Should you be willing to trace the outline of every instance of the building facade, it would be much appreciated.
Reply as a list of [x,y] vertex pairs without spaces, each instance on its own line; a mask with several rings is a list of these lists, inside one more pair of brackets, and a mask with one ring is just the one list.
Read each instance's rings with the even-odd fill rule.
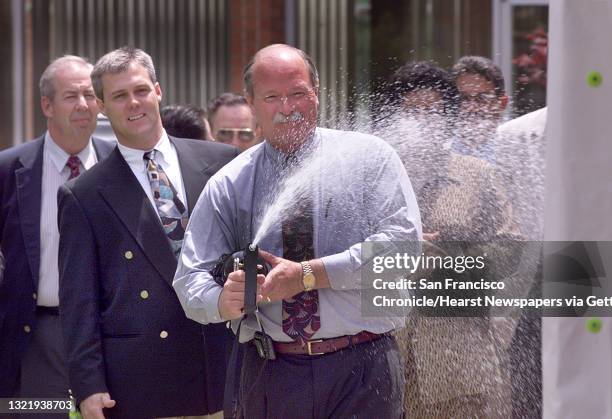
[[394,70],[408,60],[432,60],[448,68],[462,55],[471,54],[489,56],[501,66],[507,79],[507,88],[514,101],[513,114],[520,114],[544,105],[546,62],[537,58],[544,48],[541,33],[547,33],[548,0],[285,0],[2,0],[0,4],[0,55],[3,59],[0,82],[4,95],[0,95],[0,150],[25,141],[44,131],[45,122],[39,104],[38,78],[51,59],[67,54],[81,55],[93,62],[107,51],[127,44],[144,49],[153,57],[164,94],[163,104],[188,103],[203,106],[211,98],[225,91],[241,92],[242,69],[254,52],[265,45],[280,42],[294,45],[308,52],[319,66],[321,83],[321,125],[366,129],[376,108],[376,95],[380,86]]

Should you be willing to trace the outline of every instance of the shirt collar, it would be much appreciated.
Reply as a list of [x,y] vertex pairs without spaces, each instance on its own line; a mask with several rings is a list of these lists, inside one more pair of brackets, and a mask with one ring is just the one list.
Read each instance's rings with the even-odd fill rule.
[[473,147],[466,144],[458,137],[456,137],[452,144],[452,150],[460,154],[467,155],[483,159],[491,163],[493,163],[495,159],[495,152],[494,147],[492,141],[488,141],[482,144],[477,147]]
[[[44,147],[44,151],[47,155],[59,173],[63,171],[70,155],[63,150],[55,141],[48,130],[45,134]],[[85,165],[94,152],[91,138],[90,138],[87,145],[77,154],[83,166],[87,168]]]
[[[118,144],[119,150],[126,161],[131,166],[137,165],[142,165],[143,169],[145,167],[143,157],[146,152],[152,150],[144,150],[131,148],[119,143]],[[162,167],[167,161],[167,156],[171,153],[172,147],[168,137],[166,131],[162,129],[162,134],[158,142],[153,148],[154,149],[158,150],[156,158],[156,162],[162,164]]]
[[298,159],[303,156],[312,152],[318,147],[321,141],[319,129],[317,128],[314,133],[309,137],[301,147],[290,155],[279,150],[274,147],[266,140],[264,143],[264,155],[273,162],[274,165],[281,167],[285,167],[289,158],[293,155]]

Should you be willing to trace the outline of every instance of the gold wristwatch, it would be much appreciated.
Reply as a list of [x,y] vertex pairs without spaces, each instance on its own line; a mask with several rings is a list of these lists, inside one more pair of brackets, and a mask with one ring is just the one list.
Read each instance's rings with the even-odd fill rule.
[[303,274],[302,280],[305,291],[310,291],[314,289],[316,285],[316,277],[315,277],[311,266],[309,262],[303,261],[301,263]]

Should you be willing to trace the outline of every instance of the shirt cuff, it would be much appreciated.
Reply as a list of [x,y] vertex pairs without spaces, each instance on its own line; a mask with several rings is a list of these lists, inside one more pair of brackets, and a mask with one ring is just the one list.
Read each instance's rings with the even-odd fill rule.
[[360,270],[353,267],[351,254],[349,250],[320,258],[324,266],[331,288],[335,290],[345,290],[360,289]]
[[225,321],[221,317],[218,304],[221,293],[223,289],[222,287],[216,287],[212,289],[211,288],[210,292],[206,293],[203,299],[204,309],[206,316],[210,323],[217,323]]
[[[219,298],[223,288],[215,284],[205,283],[205,286],[193,287],[193,275],[174,279],[173,286],[178,296],[185,313],[188,318],[203,324],[212,323],[218,323],[224,321],[219,313],[218,304]],[[196,280],[202,280],[199,276]]]

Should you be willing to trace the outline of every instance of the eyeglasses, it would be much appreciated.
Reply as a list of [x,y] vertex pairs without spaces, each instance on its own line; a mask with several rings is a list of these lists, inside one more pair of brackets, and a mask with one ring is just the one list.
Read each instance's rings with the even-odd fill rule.
[[472,102],[481,105],[485,105],[493,102],[498,99],[497,95],[493,93],[486,93],[478,93],[469,95],[467,94],[460,94],[460,101],[463,103],[467,103]]
[[252,141],[255,137],[255,133],[252,129],[246,128],[225,128],[218,130],[218,131],[215,137],[216,141],[227,143],[232,141],[237,136],[240,141],[244,142],[248,142]]

